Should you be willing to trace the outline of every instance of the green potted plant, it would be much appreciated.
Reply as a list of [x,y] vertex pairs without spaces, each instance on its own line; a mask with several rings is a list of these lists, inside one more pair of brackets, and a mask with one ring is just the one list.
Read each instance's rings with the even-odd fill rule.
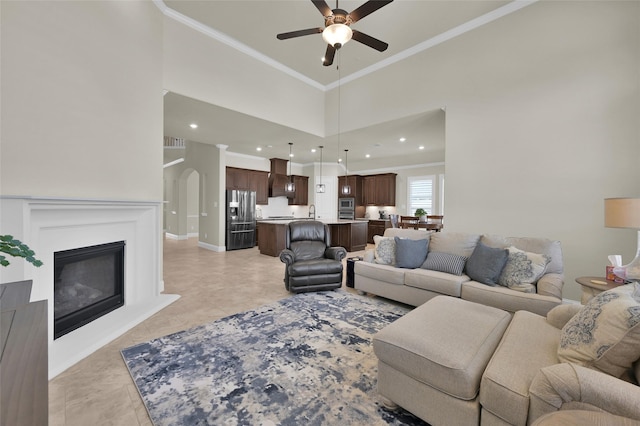
[[416,208],[414,215],[419,217],[421,222],[426,222],[426,218],[427,212],[422,208],[418,208],[417,210]]
[[[10,256],[23,258],[28,262],[33,264],[34,266],[39,267],[43,264],[41,261],[35,258],[35,253],[25,244],[10,235],[0,235],[0,253],[5,253]],[[0,254],[0,265],[5,267],[10,264],[5,255]]]

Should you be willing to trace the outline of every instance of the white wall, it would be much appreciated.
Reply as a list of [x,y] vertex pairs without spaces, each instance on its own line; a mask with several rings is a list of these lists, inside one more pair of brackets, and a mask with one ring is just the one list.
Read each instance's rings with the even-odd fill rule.
[[2,1],[1,6],[1,83],[0,192],[4,195],[20,195],[151,200],[160,201],[162,196],[162,139],[163,135],[162,72],[162,16],[152,2],[10,2]]
[[324,92],[285,74],[278,70],[215,40],[170,18],[165,18],[164,31],[164,88],[169,91],[297,129],[316,135],[324,135]]
[[[357,108],[343,107],[342,123],[349,129],[446,105],[446,221],[448,230],[546,237],[562,241],[565,260],[565,296],[579,301],[580,289],[573,279],[581,275],[604,275],[608,254],[621,253],[629,261],[635,252],[635,233],[630,230],[605,229],[603,223],[603,198],[618,196],[640,196],[640,120],[640,2],[586,2],[538,2],[504,18],[342,87],[342,98],[359,103]],[[402,80],[392,77],[399,71],[403,72]]]

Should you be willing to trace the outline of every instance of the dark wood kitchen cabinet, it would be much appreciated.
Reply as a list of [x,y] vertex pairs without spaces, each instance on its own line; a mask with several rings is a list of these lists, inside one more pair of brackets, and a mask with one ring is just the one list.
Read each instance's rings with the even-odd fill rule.
[[374,243],[373,236],[378,235],[382,236],[387,228],[391,227],[391,223],[390,220],[368,220],[368,231],[367,242],[372,244]]
[[381,174],[364,176],[363,180],[364,198],[364,204],[376,206],[396,206],[396,173],[387,173],[385,174]]
[[288,205],[308,205],[308,176],[302,176],[294,175],[292,176],[295,187],[295,191],[292,198],[291,196],[288,200]]
[[[355,204],[357,206],[363,205],[364,194],[363,193],[363,176],[357,175],[351,175],[347,176],[338,176],[338,198],[354,198]],[[351,190],[350,194],[343,194],[342,189],[344,186],[346,182],[350,186]]]
[[330,223],[329,226],[331,234],[331,245],[343,247],[349,252],[363,250],[366,248],[367,240],[367,221],[355,221],[353,222],[346,222]]
[[226,167],[226,189],[237,190],[248,190],[256,192],[256,204],[264,205],[268,204],[268,172],[255,170],[237,168],[233,167]]
[[249,190],[256,192],[256,204],[263,205],[268,205],[268,172],[265,171],[249,170],[248,180],[249,186]]

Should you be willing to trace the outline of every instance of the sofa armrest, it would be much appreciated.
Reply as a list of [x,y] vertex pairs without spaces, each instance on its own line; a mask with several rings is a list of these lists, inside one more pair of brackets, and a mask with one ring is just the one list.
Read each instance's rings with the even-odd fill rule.
[[562,329],[570,319],[574,316],[582,309],[583,305],[577,304],[564,304],[555,307],[547,313],[547,322],[553,326],[558,329]]
[[292,265],[295,261],[295,256],[293,251],[288,249],[283,249],[280,253],[279,257],[281,262],[285,263],[288,266]]
[[566,403],[568,407],[579,406],[598,411],[602,411],[640,421],[640,387],[633,384],[598,371],[570,363],[560,363],[540,369],[530,385],[529,424],[544,414],[562,409]]
[[562,300],[562,290],[564,283],[564,278],[563,274],[551,273],[543,275],[538,281],[537,284],[537,293],[541,295],[550,296],[555,297]]
[[341,247],[330,247],[325,250],[325,258],[341,261],[346,257],[347,252],[345,248]]

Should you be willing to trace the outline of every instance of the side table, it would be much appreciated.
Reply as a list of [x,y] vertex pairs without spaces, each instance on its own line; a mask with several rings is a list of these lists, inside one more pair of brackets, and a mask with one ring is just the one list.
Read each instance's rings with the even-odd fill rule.
[[351,257],[347,258],[346,264],[347,264],[346,282],[346,286],[350,288],[354,288],[354,270],[355,262],[358,261],[362,261],[363,259],[362,257],[358,256],[354,257]]
[[[590,276],[576,278],[576,282],[582,286],[582,290],[581,303],[586,304],[591,298],[604,291],[615,288],[623,284],[608,280],[604,277]],[[601,284],[595,283],[592,281],[599,281],[607,283],[605,284]]]

